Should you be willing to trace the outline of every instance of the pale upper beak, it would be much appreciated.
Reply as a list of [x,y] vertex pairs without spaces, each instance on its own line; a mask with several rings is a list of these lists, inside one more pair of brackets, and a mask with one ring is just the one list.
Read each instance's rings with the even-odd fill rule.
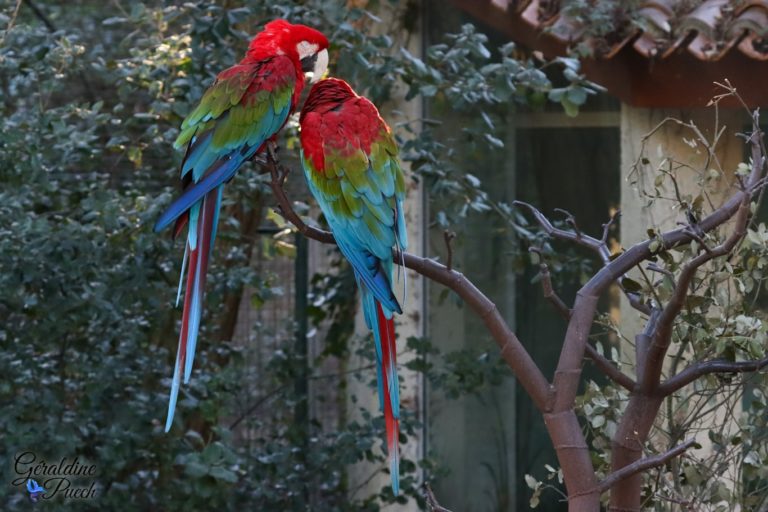
[[324,49],[316,53],[301,60],[302,70],[310,79],[310,83],[314,83],[321,79],[326,73],[328,65],[329,57],[327,49]]

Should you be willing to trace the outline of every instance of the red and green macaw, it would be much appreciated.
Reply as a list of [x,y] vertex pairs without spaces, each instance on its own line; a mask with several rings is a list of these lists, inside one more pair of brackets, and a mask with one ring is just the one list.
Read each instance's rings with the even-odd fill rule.
[[393,290],[393,245],[402,251],[408,246],[402,205],[405,192],[404,178],[398,159],[398,149],[392,133],[374,105],[367,99],[356,94],[344,80],[329,78],[316,83],[311,90],[300,115],[301,158],[308,185],[323,212],[341,251],[352,266],[361,291],[363,312],[367,326],[373,331],[376,353],[380,407],[384,413],[392,487],[395,494],[399,491],[399,460],[398,447],[399,425],[399,398],[393,313],[403,313]]
[[318,81],[325,73],[328,62],[328,40],[322,33],[304,25],[291,24],[284,20],[276,20],[269,23],[252,41],[245,56],[241,62],[219,74],[198,105],[184,120],[174,146],[185,151],[181,172],[183,192],[157,220],[154,228],[157,232],[175,221],[176,236],[188,223],[188,232],[176,304],[180,299],[185,268],[188,264],[181,330],[165,429],[169,430],[172,425],[182,371],[186,384],[190,377],[201,318],[203,297],[208,264],[214,243],[224,184],[231,179],[242,165],[262,150],[283,126],[296,107],[304,85],[305,73],[312,73],[311,81]]

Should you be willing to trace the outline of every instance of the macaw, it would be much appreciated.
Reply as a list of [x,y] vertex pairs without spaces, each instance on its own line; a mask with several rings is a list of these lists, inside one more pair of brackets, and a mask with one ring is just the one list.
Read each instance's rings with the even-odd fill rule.
[[296,108],[304,85],[305,73],[310,74],[312,82],[319,80],[326,72],[328,61],[328,39],[320,32],[307,26],[276,20],[269,23],[252,40],[245,56],[238,64],[221,72],[196,107],[184,120],[174,145],[176,149],[186,149],[180,170],[184,191],[157,220],[153,230],[158,231],[175,221],[175,237],[189,224],[176,303],[180,300],[185,269],[188,263],[181,329],[165,427],[166,433],[172,425],[182,372],[185,385],[190,378],[202,312],[202,304],[208,264],[215,238],[224,184],[231,179],[240,167],[270,143]]
[[393,245],[401,255],[408,245],[403,210],[405,187],[403,174],[398,159],[398,149],[390,129],[369,100],[356,94],[347,82],[330,77],[314,84],[300,114],[301,161],[309,188],[319,205],[342,253],[352,266],[360,290],[365,321],[374,337],[380,410],[384,413],[392,489],[396,496],[399,491],[399,387],[396,364],[396,349],[393,313],[403,313],[393,290]]

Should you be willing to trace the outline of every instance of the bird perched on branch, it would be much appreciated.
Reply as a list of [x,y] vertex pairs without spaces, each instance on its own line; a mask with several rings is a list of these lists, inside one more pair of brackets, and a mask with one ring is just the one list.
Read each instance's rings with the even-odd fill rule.
[[174,146],[185,151],[181,169],[183,192],[157,220],[154,228],[156,232],[175,222],[174,232],[176,236],[188,225],[187,238],[177,298],[179,303],[186,268],[186,281],[181,330],[165,429],[171,428],[182,373],[186,384],[190,377],[202,311],[203,296],[208,265],[214,242],[224,184],[232,178],[240,167],[270,143],[295,109],[304,85],[306,72],[314,83],[325,74],[328,62],[328,40],[322,33],[309,27],[280,20],[269,22],[254,38],[241,62],[219,74],[198,105],[184,120]]
[[399,487],[399,460],[398,447],[399,425],[399,398],[393,313],[403,313],[393,290],[393,245],[402,252],[407,246],[406,230],[402,206],[405,190],[403,174],[398,159],[398,149],[390,129],[369,100],[356,94],[344,80],[330,78],[317,82],[312,88],[300,114],[301,161],[309,187],[323,212],[341,251],[352,266],[362,297],[362,305],[366,324],[373,332],[376,350],[378,384],[380,405],[385,417],[387,445],[393,491],[397,495]]

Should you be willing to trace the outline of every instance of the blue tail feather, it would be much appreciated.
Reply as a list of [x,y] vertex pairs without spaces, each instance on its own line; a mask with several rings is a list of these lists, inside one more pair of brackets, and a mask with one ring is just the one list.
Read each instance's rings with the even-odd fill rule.
[[158,219],[154,226],[154,231],[160,231],[166,227],[182,214],[202,199],[206,194],[227,181],[232,178],[243,161],[244,157],[238,154],[230,159],[221,161],[211,168],[210,172],[198,182],[192,185],[179,197],[174,201]]
[[[168,408],[167,418],[165,426],[165,432],[169,431],[173,423],[180,382],[180,375],[179,354],[182,348],[179,346],[175,363]],[[179,343],[181,346],[181,338]]]

